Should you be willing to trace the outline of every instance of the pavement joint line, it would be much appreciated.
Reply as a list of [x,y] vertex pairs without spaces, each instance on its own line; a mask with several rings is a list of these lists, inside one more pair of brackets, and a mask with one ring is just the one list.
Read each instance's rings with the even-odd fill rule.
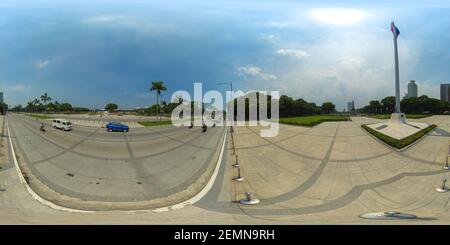
[[[72,193],[65,196],[74,197],[79,197],[76,195],[82,194],[84,199],[92,199],[98,201],[105,201],[97,198],[99,196],[91,195],[74,191],[61,186],[47,179],[45,175],[35,175],[41,182],[46,183],[49,188],[57,192],[62,193]],[[219,139],[213,148],[217,150],[215,150],[216,158],[220,151],[220,146],[222,133],[226,130],[222,130],[221,131],[217,131],[212,135],[220,137]],[[211,156],[201,165],[206,168],[208,165],[212,165],[211,173],[214,168],[214,164],[212,159],[213,155],[209,155]],[[181,184],[167,190],[167,191],[171,191],[178,188],[178,191],[186,190],[181,186],[183,186],[190,181],[186,181]],[[144,176],[138,176],[140,179],[152,176],[158,177],[157,176],[149,174]],[[65,168],[54,162],[52,163],[60,169],[65,169]],[[33,164],[27,166],[32,170],[32,174],[35,169]],[[33,130],[22,123],[22,126],[32,131]],[[154,182],[156,187],[159,188],[159,184],[156,182]],[[122,140],[126,135],[125,134],[121,135]],[[199,175],[201,174],[198,170],[195,174]],[[130,160],[131,165],[132,167],[134,162]],[[11,131],[14,132],[14,128],[11,128]],[[199,138],[200,135],[194,138],[196,139]],[[137,169],[139,169],[139,164],[137,164]],[[205,184],[209,180],[205,179]],[[153,208],[143,208],[149,210]],[[23,151],[24,156],[22,157],[26,158],[25,154]],[[176,164],[173,168],[177,168]],[[107,179],[113,179],[113,178],[104,178]],[[197,149],[198,152],[201,149]],[[30,162],[28,159],[26,162]],[[127,202],[129,200],[125,198]],[[99,209],[94,211],[100,211]],[[158,196],[163,197],[164,195]],[[83,175],[89,177],[91,176]],[[51,182],[49,187],[49,182]],[[37,136],[44,137],[39,135]],[[114,178],[117,179],[121,178]],[[51,160],[48,161],[51,162]]]
[[[187,200],[180,203],[165,207],[158,208],[154,209],[140,210],[125,210],[127,211],[120,210],[114,211],[117,212],[127,213],[146,212],[160,212],[178,209],[194,204],[203,198],[209,191],[212,187],[218,174],[222,160],[226,142],[228,128],[224,132],[223,141],[221,149],[218,160],[215,167],[213,174],[210,178],[208,182],[199,193]],[[27,192],[37,201],[53,209],[61,211],[83,213],[92,213],[101,212],[103,211],[84,210],[69,208],[61,206],[44,199],[35,192],[24,179],[23,175],[18,163],[12,141],[12,137],[10,133],[9,124],[8,122],[7,126],[10,145],[13,157],[13,159],[20,182],[22,184],[26,187]]]
[[227,127],[224,133],[222,145],[219,157],[216,164],[214,171],[208,182],[202,190],[193,197],[181,203],[169,206],[156,209],[152,210],[154,212],[161,212],[178,209],[182,208],[188,205],[192,205],[199,201],[200,200],[209,192],[213,185],[219,172],[220,166],[222,162],[223,155],[225,148],[227,136],[228,129]]
[[37,201],[43,204],[44,205],[56,210],[69,212],[86,213],[93,213],[96,211],[91,211],[83,210],[68,208],[61,206],[55,204],[47,200],[46,200],[40,196],[35,192],[34,191],[25,180],[24,177],[17,160],[10,132],[9,123],[7,123],[8,134],[9,136],[9,141],[13,158],[13,160],[17,173],[19,177],[20,183],[24,185],[28,193]]
[[[67,148],[62,147],[57,144],[51,140],[48,139],[44,137],[29,127],[30,126],[23,125],[32,131],[38,136],[50,143],[61,149],[65,151],[65,152],[64,153],[70,152],[81,156],[95,159],[104,160],[127,160],[130,158],[115,158],[111,159],[102,157],[99,157],[79,152],[72,150],[74,149],[66,151],[64,150],[67,150]],[[198,147],[194,145],[184,142],[181,141],[179,145],[169,149],[163,151],[148,155],[136,157],[135,159],[138,160],[146,159],[152,157],[167,153],[177,149],[185,145],[189,146]],[[196,140],[194,139],[200,138],[201,134],[191,139],[191,141]],[[59,154],[54,155],[56,156],[47,159],[45,160],[50,160],[54,158],[55,157],[59,156]],[[204,147],[203,148],[210,150],[212,149]],[[30,162],[32,163],[36,163],[40,161],[35,161],[37,162]]]

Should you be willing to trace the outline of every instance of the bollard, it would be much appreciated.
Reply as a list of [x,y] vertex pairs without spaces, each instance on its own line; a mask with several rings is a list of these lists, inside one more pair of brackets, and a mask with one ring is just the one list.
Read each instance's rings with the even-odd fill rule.
[[449,156],[446,156],[445,167],[444,165],[443,169],[449,170],[448,161]]
[[242,176],[241,178],[240,167],[237,167],[238,171],[238,175],[232,179],[239,182],[240,182],[244,180],[244,179]]
[[240,167],[239,163],[238,162],[238,155],[236,155],[236,159],[235,164],[231,165],[234,167]]
[[246,198],[239,200],[240,204],[247,205],[255,205],[259,203],[261,201],[258,199],[254,198],[252,194],[250,192],[246,192],[244,193],[246,197]]
[[449,190],[446,186],[447,179],[443,179],[442,187],[438,188],[436,188],[436,191],[442,193],[448,192]]

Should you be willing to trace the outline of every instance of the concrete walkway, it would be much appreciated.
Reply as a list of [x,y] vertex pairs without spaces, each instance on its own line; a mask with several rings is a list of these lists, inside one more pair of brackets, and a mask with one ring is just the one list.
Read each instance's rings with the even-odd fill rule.
[[[352,122],[326,122],[312,128],[286,125],[281,125],[280,134],[274,138],[260,138],[258,127],[235,127],[234,139],[244,181],[239,183],[231,180],[236,174],[236,169],[231,166],[235,160],[229,140],[227,153],[213,187],[204,198],[194,205],[180,209],[163,212],[143,211],[133,212],[111,211],[102,211],[91,214],[70,213],[53,210],[33,200],[18,182],[17,177],[6,154],[0,173],[0,187],[7,190],[0,193],[0,219],[2,223],[103,223],[204,224],[240,224],[244,223],[257,224],[327,224],[331,223],[408,224],[448,224],[450,220],[449,206],[450,193],[439,193],[434,190],[450,172],[441,169],[448,151],[450,129],[450,117],[442,116],[435,116],[415,121],[435,124],[439,127],[414,146],[402,152],[392,150],[371,137],[360,128],[360,124],[380,122],[376,119],[364,118],[352,118]],[[361,213],[384,211],[390,210],[402,211],[418,215],[421,219],[408,221],[379,221],[363,220],[358,217]],[[243,191],[250,191],[262,202],[257,206],[242,206],[236,203],[243,195]],[[105,158],[97,148],[91,155]],[[102,139],[101,135],[95,133],[89,137],[95,139]],[[108,157],[122,158],[120,153]],[[137,134],[135,140],[144,137]]]

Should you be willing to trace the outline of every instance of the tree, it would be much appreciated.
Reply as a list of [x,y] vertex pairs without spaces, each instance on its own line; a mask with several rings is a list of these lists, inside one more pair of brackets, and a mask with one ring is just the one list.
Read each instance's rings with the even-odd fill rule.
[[382,104],[377,100],[373,100],[369,102],[370,111],[373,113],[380,113],[382,109]]
[[36,100],[35,98],[32,102],[35,108],[35,112],[37,113],[39,108],[40,108],[42,104],[41,104],[40,100],[36,98]]
[[3,115],[5,115],[8,109],[8,105],[6,103],[2,102],[0,104],[0,113]]
[[59,104],[61,105],[59,106],[61,110],[65,112],[69,111],[73,111],[71,110],[73,109],[71,104],[69,103],[61,103],[63,104]]
[[386,113],[394,113],[395,109],[395,100],[396,100],[394,96],[387,96],[381,100],[382,105],[385,112]]
[[321,107],[324,112],[327,113],[334,112],[335,110],[335,105],[331,102],[324,102]]
[[105,111],[106,110],[110,112],[117,110],[118,108],[117,104],[112,103],[108,103],[105,107]]
[[23,109],[22,105],[20,104],[17,105],[11,108],[11,111],[17,112],[21,112]]
[[49,111],[56,111],[57,109],[57,105],[51,102],[46,105],[46,110]]
[[161,91],[166,91],[167,89],[164,85],[163,81],[153,81],[151,86],[150,91],[156,91],[157,97],[156,95],[157,107],[157,114],[159,118],[160,121],[161,119],[161,118],[159,114],[160,109],[159,108],[159,98],[161,95]]
[[43,93],[45,94],[41,95],[41,97],[40,97],[42,102],[43,102],[45,109],[48,109],[46,108],[48,101],[49,103],[52,99],[53,98],[49,97],[47,93]]

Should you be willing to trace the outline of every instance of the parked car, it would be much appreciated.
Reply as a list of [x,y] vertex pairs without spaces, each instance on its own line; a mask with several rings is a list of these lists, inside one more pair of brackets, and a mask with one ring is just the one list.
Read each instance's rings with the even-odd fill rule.
[[62,119],[53,119],[52,124],[53,128],[58,129],[62,129],[64,131],[68,131],[72,130],[72,123],[70,121]]
[[114,131],[118,131],[127,132],[129,131],[129,127],[128,126],[118,122],[109,122],[106,126],[107,131],[111,132]]

